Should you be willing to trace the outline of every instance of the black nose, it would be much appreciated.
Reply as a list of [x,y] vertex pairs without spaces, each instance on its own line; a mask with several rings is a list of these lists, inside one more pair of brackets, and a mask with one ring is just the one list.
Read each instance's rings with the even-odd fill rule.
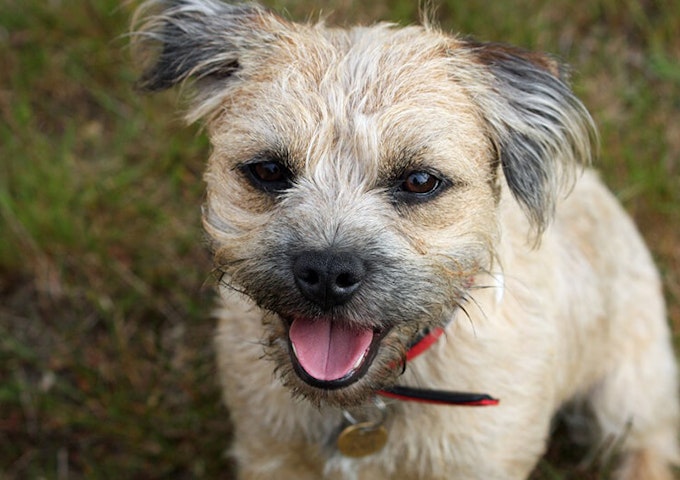
[[357,256],[347,252],[317,251],[302,252],[294,259],[293,270],[295,281],[299,289],[305,297],[325,309],[340,305],[348,301],[357,290],[366,276],[366,270],[364,262]]

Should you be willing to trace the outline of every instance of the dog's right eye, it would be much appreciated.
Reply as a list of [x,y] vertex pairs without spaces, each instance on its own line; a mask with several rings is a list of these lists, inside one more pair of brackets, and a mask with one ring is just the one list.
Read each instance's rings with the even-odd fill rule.
[[273,160],[267,160],[246,164],[241,168],[247,175],[254,186],[265,192],[276,193],[288,189],[292,183],[292,174],[288,168],[284,166],[281,162]]
[[418,170],[408,171],[402,175],[395,186],[393,192],[394,198],[398,203],[413,204],[426,202],[434,198],[446,188],[451,185],[451,182],[427,170]]
[[414,171],[407,174],[401,185],[402,191],[413,194],[420,195],[428,195],[435,191],[439,186],[441,182],[436,176],[425,171]]

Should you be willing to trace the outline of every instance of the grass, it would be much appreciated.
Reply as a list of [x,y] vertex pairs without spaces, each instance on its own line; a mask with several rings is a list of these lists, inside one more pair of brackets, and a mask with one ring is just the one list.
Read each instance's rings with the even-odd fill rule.
[[[231,465],[222,457],[231,429],[215,383],[211,341],[210,261],[203,245],[198,212],[203,188],[201,174],[208,147],[204,137],[178,120],[176,92],[150,98],[137,96],[124,35],[133,6],[114,0],[87,0],[77,3],[60,0],[0,0],[0,365],[0,479],[155,478],[231,478]],[[676,334],[680,331],[680,66],[680,6],[673,0],[641,2],[630,0],[487,2],[442,1],[436,16],[445,28],[473,34],[480,39],[511,42],[529,48],[554,52],[575,66],[575,88],[591,110],[602,132],[602,153],[597,166],[641,226],[662,271],[669,303],[669,318]],[[277,0],[267,4],[286,9],[294,18],[306,18],[310,11],[335,11],[330,21],[387,19],[407,23],[417,19],[415,1],[383,0],[372,2]],[[560,439],[534,475],[535,480],[607,478],[595,467],[579,470],[573,466],[587,453]]]

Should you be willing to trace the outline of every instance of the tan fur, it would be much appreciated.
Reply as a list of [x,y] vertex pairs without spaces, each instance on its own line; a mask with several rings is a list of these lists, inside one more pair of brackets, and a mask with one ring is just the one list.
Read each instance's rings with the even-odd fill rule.
[[[509,47],[473,43],[424,27],[398,28],[382,25],[345,30],[291,23],[254,5],[240,11],[213,0],[186,0],[182,2],[150,2],[161,10],[146,17],[139,37],[166,46],[143,78],[143,88],[160,89],[194,78],[197,92],[188,118],[205,119],[214,149],[207,166],[204,222],[222,278],[217,347],[220,377],[236,433],[232,450],[243,479],[526,479],[544,452],[554,414],[569,401],[589,404],[603,438],[619,438],[623,461],[618,480],[671,478],[670,464],[678,461],[678,409],[676,372],[658,274],[633,223],[591,170],[577,174],[588,161],[595,135],[589,115],[560,78],[557,62]],[[373,270],[357,295],[330,313],[337,322],[388,330],[367,373],[349,386],[328,390],[307,384],[292,370],[285,317],[317,310],[299,295],[288,270],[299,250],[346,250],[364,258]],[[384,450],[360,459],[343,457],[334,446],[343,418],[342,410],[371,405],[377,390],[395,384],[437,389],[488,392],[502,400],[498,407],[470,408],[388,401],[386,425],[390,437]],[[447,188],[421,202],[402,201],[392,186],[405,171],[431,171],[448,180]],[[281,194],[270,194],[244,176],[244,165],[263,159],[281,159],[295,178]],[[444,337],[403,371],[395,368],[420,330],[449,322]]]

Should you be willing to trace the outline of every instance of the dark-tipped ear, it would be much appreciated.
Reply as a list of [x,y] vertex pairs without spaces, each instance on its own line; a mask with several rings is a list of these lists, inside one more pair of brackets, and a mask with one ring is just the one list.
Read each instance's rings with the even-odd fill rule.
[[141,5],[135,14],[133,40],[134,52],[138,62],[142,64],[143,72],[137,83],[138,88],[147,91],[161,91],[191,78],[206,80],[227,78],[239,69],[239,50],[249,27],[264,11],[258,5],[230,5],[214,0],[150,0]]
[[241,59],[245,52],[264,46],[272,39],[272,22],[279,19],[261,6],[254,4],[230,5],[217,0],[148,0],[137,11],[133,20],[133,50],[137,63],[141,63],[143,72],[137,83],[138,88],[145,91],[160,91],[190,79],[198,81],[203,89],[217,82],[222,82],[231,77],[241,68]]
[[565,71],[553,58],[504,45],[467,42],[475,58],[487,72],[487,89],[477,97],[495,143],[505,179],[512,193],[524,209],[539,234],[553,216],[558,196],[573,185],[579,166],[587,165],[591,160],[592,151],[597,143],[597,134],[592,119],[584,106],[575,96],[566,82]]

